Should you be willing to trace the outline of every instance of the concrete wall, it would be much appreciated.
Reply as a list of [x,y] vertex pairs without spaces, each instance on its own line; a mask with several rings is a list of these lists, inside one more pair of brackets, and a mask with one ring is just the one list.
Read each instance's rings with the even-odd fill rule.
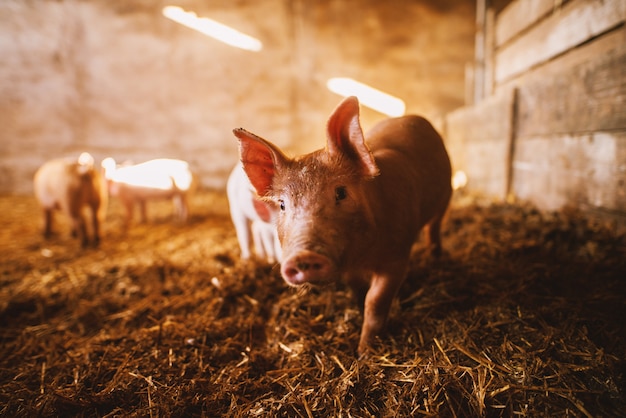
[[[296,153],[313,150],[323,145],[325,119],[341,98],[325,89],[329,77],[349,76],[402,98],[407,104],[407,112],[437,118],[464,104],[464,64],[473,56],[474,8],[473,0],[421,1],[302,0],[224,1],[179,0],[171,3],[234,27],[263,41],[263,51],[253,52],[235,49],[167,19],[160,12],[169,2],[158,0],[1,0],[0,5],[0,193],[31,193],[31,177],[38,166],[47,159],[90,151],[98,161],[107,156],[137,162],[156,157],[173,157],[188,160],[199,172],[205,187],[224,188],[226,175],[237,159],[233,127],[244,127]],[[365,108],[361,112],[365,129],[385,116]]]

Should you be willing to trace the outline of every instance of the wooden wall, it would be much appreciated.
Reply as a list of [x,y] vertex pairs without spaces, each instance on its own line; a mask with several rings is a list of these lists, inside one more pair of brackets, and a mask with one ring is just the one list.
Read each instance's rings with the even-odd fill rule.
[[485,81],[481,92],[473,97],[485,97],[479,102],[450,113],[446,119],[446,129],[453,165],[468,174],[469,188],[502,199],[512,197],[531,201],[545,209],[556,209],[568,205],[626,216],[626,2],[619,0],[574,0],[558,2],[551,0],[515,0],[497,16],[489,15],[484,19],[485,61],[476,63],[476,71],[485,71],[477,78]]

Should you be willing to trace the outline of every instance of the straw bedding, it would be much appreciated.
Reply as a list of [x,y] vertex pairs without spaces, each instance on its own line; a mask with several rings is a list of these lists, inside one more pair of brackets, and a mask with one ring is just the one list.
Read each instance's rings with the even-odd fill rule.
[[415,244],[409,275],[392,310],[389,326],[369,357],[359,359],[355,354],[362,318],[344,284],[295,290],[284,284],[276,267],[254,262],[242,263],[224,195],[203,191],[192,200],[192,220],[183,226],[171,222],[171,204],[162,201],[149,206],[149,222],[123,230],[121,209],[112,201],[101,247],[82,251],[59,221],[58,234],[47,242],[40,237],[41,216],[32,197],[1,197],[0,251],[0,416],[99,416],[184,417],[195,416],[376,417],[399,416],[621,416],[625,410],[626,334],[626,238],[618,223],[589,218],[573,210],[546,214],[526,205],[454,204],[444,226],[444,254],[438,261],[429,257],[422,243]]

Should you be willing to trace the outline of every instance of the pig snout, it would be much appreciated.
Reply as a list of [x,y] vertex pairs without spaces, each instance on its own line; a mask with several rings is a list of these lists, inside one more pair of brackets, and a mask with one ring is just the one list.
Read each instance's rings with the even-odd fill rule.
[[312,283],[328,281],[333,274],[334,269],[332,261],[327,257],[319,253],[307,250],[302,250],[286,258],[281,265],[281,273],[285,281],[291,285],[300,285],[304,283]]

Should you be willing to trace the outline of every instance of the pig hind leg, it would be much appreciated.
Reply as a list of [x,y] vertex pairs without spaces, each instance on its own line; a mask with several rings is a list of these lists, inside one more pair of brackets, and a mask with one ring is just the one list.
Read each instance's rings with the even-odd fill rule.
[[442,250],[441,245],[441,232],[440,234],[441,226],[441,217],[431,223],[428,228],[430,249],[432,254],[437,257],[441,255]]
[[44,227],[43,234],[46,239],[52,237],[53,210],[52,208],[46,208],[43,210],[44,214]]
[[125,208],[125,213],[126,211],[124,222],[125,222],[126,232],[132,221],[134,208],[134,204],[132,200],[132,199],[125,198],[124,200],[123,198],[123,204]]
[[141,223],[146,223],[147,221],[147,217],[146,200],[142,199],[140,199],[138,203],[139,203],[140,213],[140,219]]
[[250,225],[248,219],[241,213],[239,213],[231,209],[231,217],[236,230],[236,234],[240,248],[241,254],[241,259],[249,259],[251,254],[250,255],[250,250],[251,232]]
[[441,226],[445,212],[444,212],[431,221],[428,227],[429,238],[430,250],[433,256],[437,257],[441,256],[442,252],[441,235]]

